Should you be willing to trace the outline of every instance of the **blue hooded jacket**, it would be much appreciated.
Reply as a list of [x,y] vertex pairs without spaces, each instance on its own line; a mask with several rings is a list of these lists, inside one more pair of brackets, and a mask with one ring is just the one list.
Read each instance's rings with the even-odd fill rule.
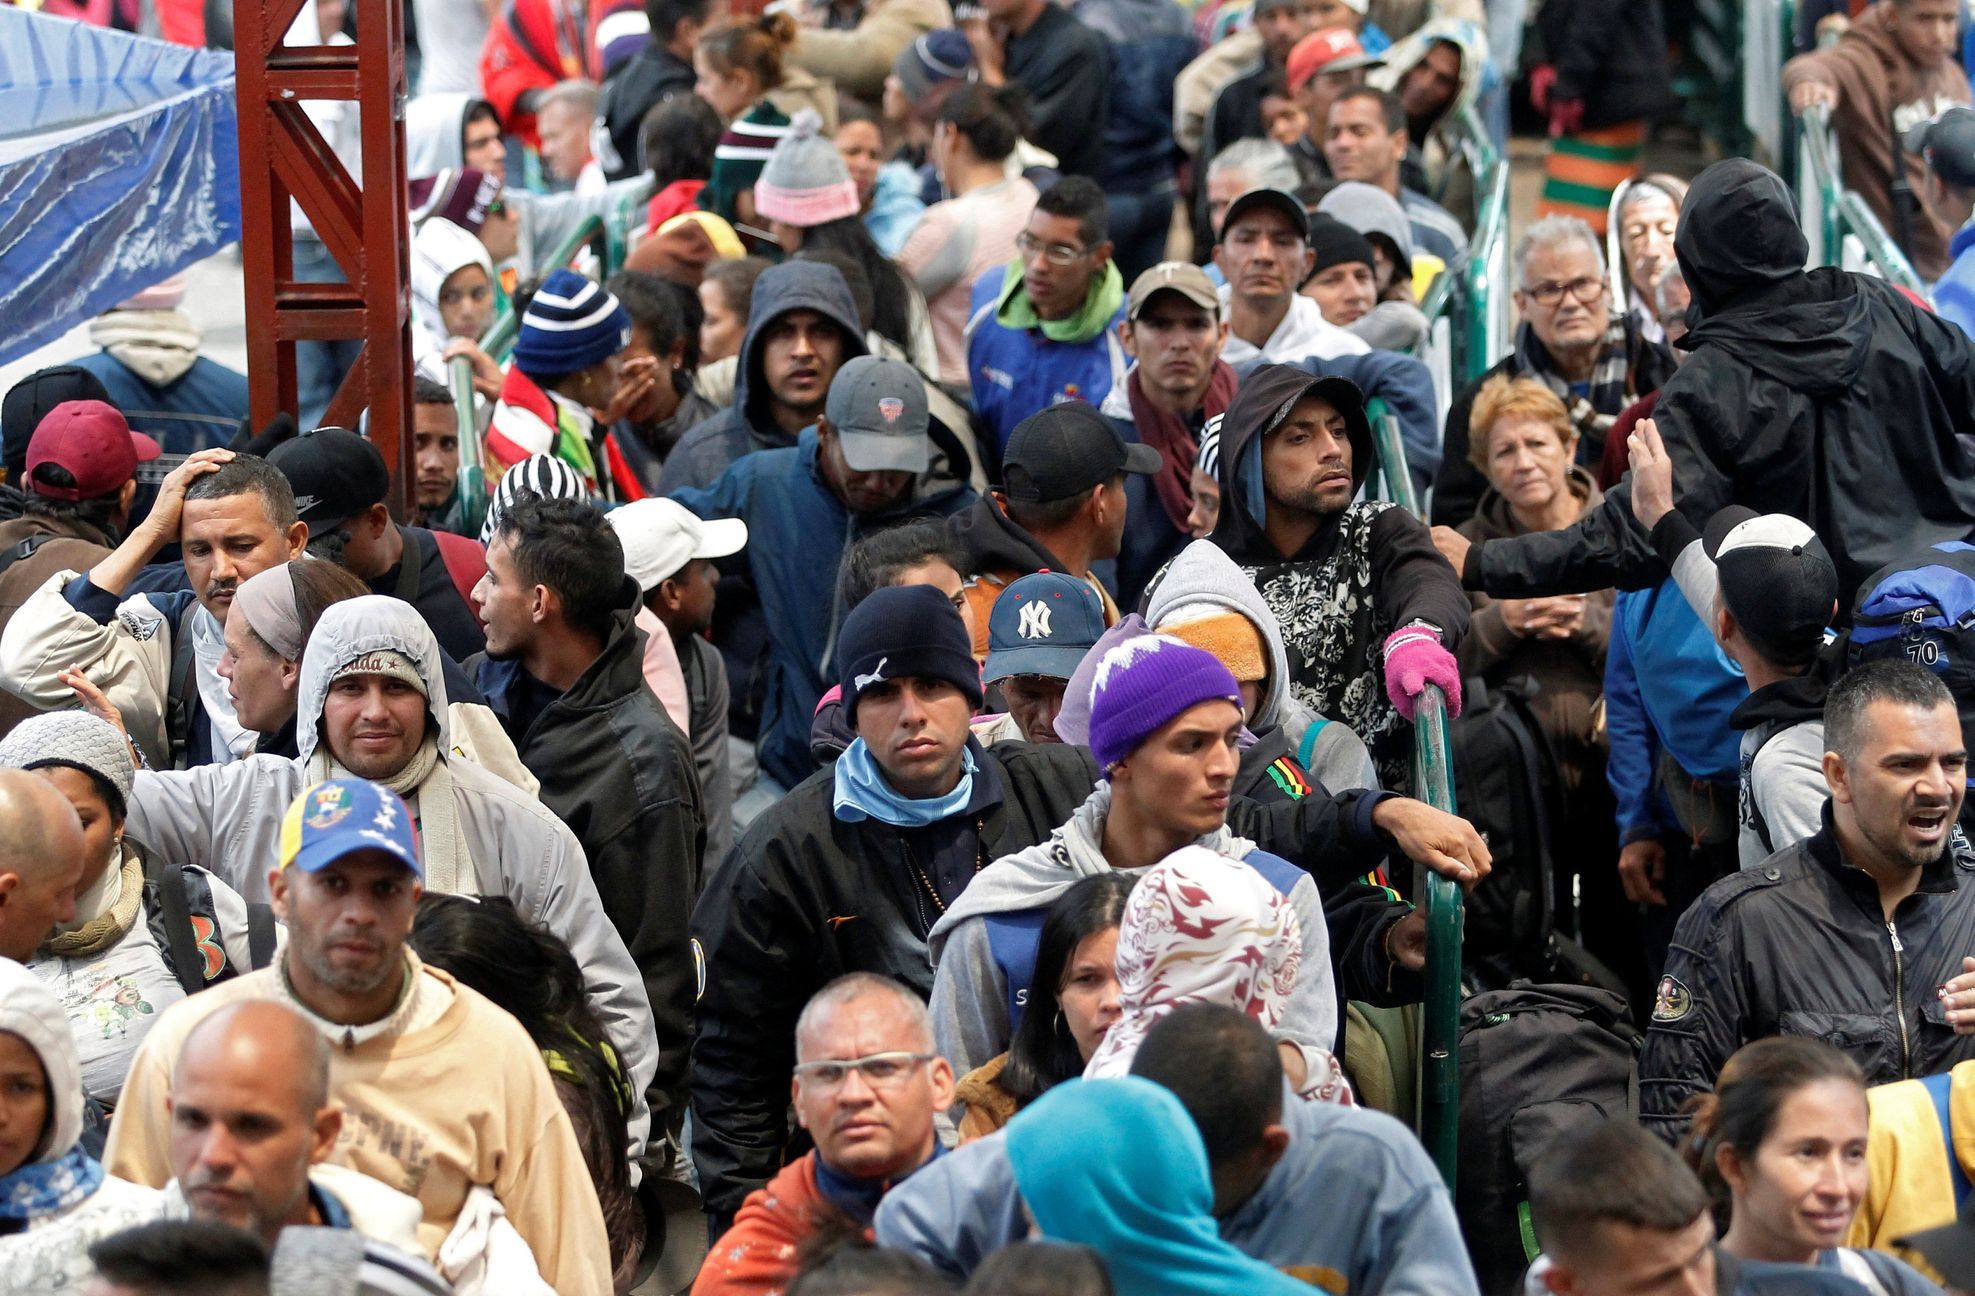
[[678,490],[670,496],[702,518],[740,518],[749,525],[745,560],[764,618],[769,647],[760,688],[762,703],[758,747],[761,768],[785,788],[792,789],[816,769],[809,742],[812,718],[825,690],[835,681],[831,657],[838,627],[846,610],[841,604],[838,574],[845,552],[857,539],[915,517],[949,517],[975,502],[975,493],[964,483],[970,467],[944,458],[936,444],[933,462],[906,503],[879,515],[852,514],[830,489],[820,472],[816,429],[804,429],[793,447],[748,453],[737,460],[707,488]]

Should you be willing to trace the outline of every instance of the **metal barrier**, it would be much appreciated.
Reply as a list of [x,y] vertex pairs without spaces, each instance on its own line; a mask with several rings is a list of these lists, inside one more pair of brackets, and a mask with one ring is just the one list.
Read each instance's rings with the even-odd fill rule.
[[[1428,931],[1419,1067],[1417,1131],[1451,1191],[1457,1174],[1459,1102],[1458,1056],[1464,898],[1459,884],[1422,868],[1423,882],[1416,880],[1414,895],[1423,899]],[[1428,685],[1419,699],[1414,722],[1413,788],[1418,799],[1452,814],[1456,811],[1445,700],[1438,688]],[[1385,496],[1424,520],[1424,513],[1407,468],[1398,420],[1375,401],[1371,413],[1379,471]]]
[[[540,260],[542,270],[570,265],[581,252],[587,251],[596,259],[599,281],[605,278],[622,265],[624,240],[622,234],[613,232],[601,216],[590,215],[575,227],[565,239]],[[498,362],[506,360],[518,333],[519,318],[510,301],[479,339],[481,348]]]
[[1455,390],[1482,374],[1509,350],[1512,332],[1508,224],[1510,167],[1491,145],[1477,118],[1470,110],[1462,115],[1461,126],[1468,138],[1465,147],[1477,175],[1481,196],[1466,261],[1438,275],[1420,305],[1430,324],[1428,339],[1413,354],[1428,366],[1435,387],[1438,421],[1443,425]]
[[487,511],[488,493],[482,457],[481,441],[475,413],[475,396],[472,363],[462,355],[448,362],[448,378],[456,413],[456,427],[460,457],[456,490],[461,502],[461,528],[464,535],[477,536]]
[[1819,106],[1795,115],[1798,137],[1798,192],[1802,226],[1809,245],[1809,264],[1834,266],[1875,275],[1930,300],[1928,290],[1906,257],[1859,195],[1845,187],[1829,125],[1829,110]]

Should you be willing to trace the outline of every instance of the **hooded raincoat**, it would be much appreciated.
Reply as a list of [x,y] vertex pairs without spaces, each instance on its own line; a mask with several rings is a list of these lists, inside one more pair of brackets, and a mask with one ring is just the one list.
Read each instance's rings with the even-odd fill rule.
[[23,1164],[0,1178],[0,1266],[5,1270],[4,1290],[46,1296],[81,1296],[95,1272],[87,1254],[89,1245],[112,1234],[159,1218],[164,1210],[163,1193],[105,1174],[101,1165],[81,1149],[84,1098],[75,1043],[60,1003],[32,972],[12,960],[0,959],[0,1031],[18,1037],[36,1054],[45,1073],[47,1117],[40,1139]]
[[1452,45],[1460,54],[1459,86],[1452,101],[1428,127],[1418,145],[1428,186],[1426,193],[1459,221],[1463,228],[1473,229],[1478,202],[1477,177],[1480,168],[1474,143],[1461,129],[1460,118],[1475,109],[1490,73],[1487,33],[1479,23],[1461,18],[1434,18],[1385,52],[1383,67],[1372,71],[1366,79],[1380,88],[1397,92],[1407,76],[1437,43]]
[[[637,1099],[630,1123],[634,1157],[642,1147],[650,1117],[643,1098],[658,1066],[652,1010],[632,958],[607,915],[579,844],[568,828],[532,795],[461,757],[454,740],[437,644],[415,608],[382,596],[368,596],[334,606],[318,624],[305,651],[299,688],[296,759],[257,755],[227,765],[168,772],[139,771],[130,800],[128,830],[167,858],[208,868],[252,901],[267,901],[266,866],[277,857],[281,821],[291,801],[315,781],[308,769],[321,741],[320,722],[333,670],[366,652],[395,651],[411,659],[421,676],[443,766],[450,775],[459,835],[474,872],[460,890],[508,897],[525,920],[540,924],[566,942],[584,973],[587,991],[630,1078]],[[421,822],[426,815],[416,794],[405,798]]]
[[[1698,528],[1730,502],[1797,516],[1818,532],[1839,571],[1840,623],[1850,622],[1850,598],[1869,574],[1918,547],[1969,537],[1975,526],[1975,347],[1959,328],[1916,307],[1882,281],[1834,268],[1803,269],[1807,251],[1794,200],[1779,177],[1747,159],[1729,159],[1698,176],[1682,209],[1675,248],[1692,295],[1694,327],[1681,344],[1691,354],[1662,387],[1654,415],[1674,467],[1676,507]],[[1639,589],[1664,580],[1666,569],[1632,515],[1629,483],[1622,482],[1570,529],[1476,544],[1464,562],[1463,583],[1498,597],[1527,597],[1613,586]]]
[[1468,602],[1422,522],[1404,509],[1384,501],[1360,501],[1323,520],[1308,542],[1295,554],[1282,554],[1264,533],[1268,506],[1263,480],[1262,444],[1304,396],[1331,400],[1347,419],[1353,486],[1362,488],[1376,455],[1358,389],[1343,379],[1318,378],[1295,366],[1270,365],[1252,371],[1222,422],[1219,472],[1223,502],[1213,538],[1248,575],[1279,622],[1288,654],[1290,694],[1312,711],[1347,723],[1370,746],[1385,787],[1409,785],[1410,728],[1386,695],[1382,644],[1392,632],[1417,620],[1432,625],[1447,648],[1455,648],[1469,621]]

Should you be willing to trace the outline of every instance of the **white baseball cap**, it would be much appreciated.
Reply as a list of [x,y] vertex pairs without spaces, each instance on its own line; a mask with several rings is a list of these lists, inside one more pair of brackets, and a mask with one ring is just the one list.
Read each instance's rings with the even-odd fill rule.
[[739,519],[702,520],[678,502],[664,498],[647,498],[611,510],[605,517],[618,534],[624,553],[626,573],[638,582],[642,592],[648,593],[663,581],[677,574],[690,560],[723,558],[738,552],[747,544],[747,525]]

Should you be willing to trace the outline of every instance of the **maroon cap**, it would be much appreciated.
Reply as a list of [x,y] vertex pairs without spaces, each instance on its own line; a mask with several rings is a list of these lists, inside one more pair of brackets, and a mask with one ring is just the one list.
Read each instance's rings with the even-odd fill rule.
[[[110,495],[133,477],[137,464],[158,458],[163,450],[151,437],[131,430],[121,412],[111,405],[97,400],[77,400],[60,403],[41,420],[28,444],[26,487],[36,494],[56,500],[77,501]],[[76,480],[74,487],[55,487],[35,478],[35,468],[45,463],[62,467]]]

